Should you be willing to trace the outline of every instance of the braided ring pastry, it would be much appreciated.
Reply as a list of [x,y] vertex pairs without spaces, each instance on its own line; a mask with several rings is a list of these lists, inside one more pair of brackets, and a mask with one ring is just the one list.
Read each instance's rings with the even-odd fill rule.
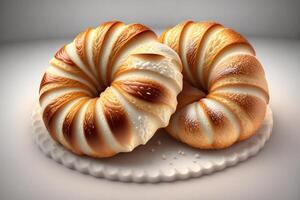
[[161,35],[160,40],[176,51],[179,55],[183,64],[183,91],[178,97],[178,108],[174,115],[172,115],[169,126],[166,129],[168,133],[178,140],[183,142],[193,147],[207,149],[219,149],[228,147],[238,141],[244,140],[255,134],[263,121],[269,99],[268,88],[263,68],[255,56],[255,51],[246,39],[238,33],[217,23],[209,22],[198,23],[190,21],[186,21],[172,28],[167,30]]
[[90,28],[80,34],[69,44],[61,48],[52,59],[41,81],[39,99],[43,115],[43,120],[52,138],[77,155],[88,155],[94,157],[108,157],[120,152],[130,152],[138,145],[144,144],[151,138],[158,128],[167,126],[171,115],[175,112],[177,104],[177,95],[182,89],[181,61],[177,54],[169,47],[159,42],[154,32],[140,24],[133,24],[125,25],[120,22],[107,22],[94,29]]

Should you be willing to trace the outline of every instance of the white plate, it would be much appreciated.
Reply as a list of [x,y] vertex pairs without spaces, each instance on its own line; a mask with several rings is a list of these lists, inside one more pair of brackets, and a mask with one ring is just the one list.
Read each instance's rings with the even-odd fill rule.
[[95,159],[83,156],[78,156],[70,152],[51,138],[46,129],[42,120],[39,106],[37,105],[32,115],[34,135],[33,135],[35,142],[43,152],[49,157],[67,167],[92,176],[99,177],[103,177],[107,179],[130,182],[164,182],[195,177],[221,170],[245,160],[259,152],[271,135],[273,124],[272,110],[268,107],[265,119],[257,134],[246,141],[240,142],[227,149],[214,151],[194,149],[174,140],[163,130],[159,130],[151,140],[145,145],[139,146],[132,152],[119,154],[111,158],[99,159]]

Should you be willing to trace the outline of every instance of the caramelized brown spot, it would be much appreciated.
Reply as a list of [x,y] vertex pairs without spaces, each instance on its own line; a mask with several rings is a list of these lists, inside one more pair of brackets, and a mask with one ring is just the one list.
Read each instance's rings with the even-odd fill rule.
[[198,148],[200,147],[206,149],[210,147],[210,144],[207,137],[206,136],[203,132],[203,128],[199,120],[196,115],[190,115],[190,111],[189,113],[188,110],[184,109],[179,112],[179,117],[177,122],[178,124],[178,130],[173,130],[178,133],[177,134],[179,139],[185,143],[189,144],[190,146]]
[[[258,118],[258,117],[262,119],[265,111],[266,105],[264,102],[264,101],[257,97],[250,95],[245,94],[229,93],[224,94],[220,93],[216,93],[218,94],[213,94],[227,99],[233,102],[239,106],[240,108],[246,112],[251,120],[254,120]],[[261,113],[263,113],[262,117],[261,114]]]
[[217,108],[207,106],[203,101],[200,101],[200,104],[211,126],[213,133],[213,141],[211,145],[211,148],[217,148],[215,149],[225,148],[231,145],[235,142],[236,142],[239,136],[239,134],[235,128],[233,126],[232,121],[231,123],[227,117],[226,117],[222,111],[215,109]]
[[200,130],[200,123],[197,121],[198,120],[193,118],[187,117],[189,115],[185,112],[181,114],[179,118],[180,119],[178,120],[183,122],[183,125],[182,125],[185,131],[184,131],[188,136],[192,136],[198,134],[198,133]]
[[[257,81],[262,80],[265,78],[263,69],[261,65],[257,59],[253,56],[249,55],[237,55],[225,60],[217,66],[214,70],[214,75],[210,81],[209,86],[209,91],[215,83],[221,80],[223,80],[227,78],[231,78],[235,77],[240,78],[242,79],[243,77],[248,78],[252,78]],[[266,84],[265,86],[261,86],[264,88],[267,88]],[[264,81],[260,83],[267,83]]]
[[52,120],[56,112],[57,112],[65,105],[72,100],[77,99],[75,98],[86,96],[86,93],[80,92],[73,92],[66,94],[59,97],[52,102],[47,105],[43,113],[43,120],[47,129],[48,129],[52,137],[56,140],[56,134],[54,134],[51,130],[50,125],[51,127]]
[[101,88],[98,88],[98,87],[94,81],[83,71],[77,66],[70,66],[63,62],[54,58],[55,59],[52,59],[50,63],[51,63],[52,66],[59,69],[71,74],[79,77],[87,81],[94,86],[95,89],[101,90]]
[[115,97],[112,96],[108,97],[104,97],[102,102],[103,112],[104,110],[104,115],[111,131],[117,141],[122,145],[127,145],[130,143],[131,135],[129,120],[127,116],[126,112],[123,107],[118,101]]
[[123,23],[116,21],[112,22],[108,22],[103,24],[95,29],[95,35],[94,37],[92,49],[93,49],[93,60],[96,68],[97,74],[98,77],[100,81],[99,82],[104,85],[103,82],[102,80],[101,82],[101,73],[100,58],[102,54],[103,50],[103,44],[105,43],[106,37],[107,39],[109,35],[109,31],[113,28],[112,27]]
[[98,99],[93,99],[91,103],[89,105],[85,113],[84,122],[83,124],[85,137],[87,141],[87,142],[96,155],[95,156],[107,157],[112,155],[115,154],[115,153],[104,140],[101,133],[96,120],[97,115],[96,114],[95,108],[97,100]]
[[48,83],[49,81],[49,74],[45,73],[44,74],[41,81],[39,89],[39,92],[41,92],[42,87]]
[[67,53],[65,49],[65,46],[63,47],[56,53],[54,57],[59,60],[65,63],[66,64],[73,66],[77,66],[76,65],[70,58]]
[[225,117],[222,112],[218,111],[214,109],[212,109],[206,106],[204,102],[203,104],[203,101],[199,101],[199,103],[203,109],[204,111],[204,112],[208,118],[212,126],[212,128],[217,129],[215,128],[222,127],[224,125]]
[[254,134],[259,127],[265,117],[266,105],[265,101],[255,96],[250,95],[246,94],[238,94],[228,92],[230,93],[215,93],[209,97],[219,101],[231,111],[237,118],[241,126],[240,128],[240,132],[239,141],[247,138]]
[[142,34],[149,33],[155,36],[155,33],[152,31],[147,27],[140,24],[130,24],[132,25],[128,25],[120,34],[113,45],[113,47],[110,53],[108,60],[107,67],[106,78],[110,83],[111,79],[111,73],[112,67],[116,58],[121,51],[128,42],[132,40],[136,37]]
[[181,38],[183,30],[184,30],[185,26],[193,22],[191,21],[186,21],[177,25],[173,28],[169,30],[169,32],[168,36],[165,40],[165,43],[169,46],[179,54],[179,56],[181,55],[180,52],[181,47],[180,49],[181,42],[180,42],[182,38]]
[[50,73],[45,73],[42,79],[40,86],[40,95],[42,95],[46,92],[50,91],[54,89],[68,87],[79,88],[87,90],[93,94],[94,91],[92,90],[86,85],[78,81],[67,78],[57,76],[49,74]]
[[208,22],[206,23],[195,23],[197,24],[193,25],[197,27],[192,29],[194,30],[191,34],[188,39],[187,43],[187,47],[186,58],[188,66],[190,69],[193,77],[198,83],[200,82],[198,79],[197,72],[197,68],[199,64],[199,59],[201,51],[203,51],[203,43],[205,39],[209,34],[210,32],[216,28],[221,27],[221,25],[213,22]]
[[153,82],[146,82],[141,80],[139,81],[120,81],[113,83],[113,85],[134,96],[140,99],[150,102],[160,102],[167,103],[167,97],[166,92],[163,87]]
[[75,127],[74,129],[75,124],[74,120],[78,114],[78,112],[82,107],[82,105],[88,100],[86,99],[82,99],[74,105],[71,108],[65,118],[63,123],[62,130],[65,140],[70,146],[72,151],[78,154],[82,154],[82,152],[74,135],[74,131],[76,131]]
[[136,58],[144,60],[144,61],[148,61],[159,62],[165,58],[164,56],[159,54],[153,53],[140,53],[138,54],[131,54],[131,56],[136,57]]
[[[164,33],[163,39],[165,44],[166,44],[179,54],[178,55],[182,60],[182,41],[187,30],[187,27],[192,24],[192,21],[186,21],[184,22],[179,24],[174,27],[168,31],[168,37],[166,37],[166,33]],[[186,76],[186,69],[184,68],[183,73],[184,80]]]
[[211,67],[215,61],[216,61],[218,56],[224,51],[226,51],[226,49],[235,48],[235,46],[244,45],[253,50],[253,54],[255,54],[254,50],[248,41],[241,35],[233,30],[226,28],[225,28],[218,32],[218,33],[214,34],[209,43],[205,53],[205,62],[203,66],[204,80],[205,78],[204,82],[207,88],[207,85],[208,77],[210,73]]
[[87,60],[86,49],[86,44],[87,36],[92,29],[90,28],[89,27],[86,31],[82,32],[79,34],[77,36],[74,41],[75,46],[76,50],[77,53],[80,58],[83,62],[88,68],[90,67]]

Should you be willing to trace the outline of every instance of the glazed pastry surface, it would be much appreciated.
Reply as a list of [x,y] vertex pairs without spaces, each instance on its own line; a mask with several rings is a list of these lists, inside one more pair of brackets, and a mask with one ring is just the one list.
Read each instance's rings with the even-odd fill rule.
[[244,140],[254,135],[260,126],[265,116],[266,108],[269,101],[269,93],[264,71],[262,66],[255,55],[255,51],[248,41],[241,35],[233,30],[214,22],[199,22],[187,21],[166,30],[160,37],[161,42],[166,44],[176,51],[182,60],[183,66],[183,78],[184,80],[183,89],[178,98],[178,104],[177,111],[172,116],[169,125],[166,129],[174,138],[191,146],[204,149],[219,149],[228,147],[238,141]]
[[51,60],[49,65],[42,79],[40,87],[40,104],[43,116],[43,120],[52,138],[76,154],[97,157],[108,157],[120,152],[130,152],[138,145],[144,144],[151,138],[158,128],[167,126],[171,115],[176,109],[178,93],[182,90],[182,67],[180,59],[176,53],[168,46],[159,42],[154,32],[140,24],[132,24],[126,25],[121,22],[107,22],[94,29],[90,28],[77,35],[73,42],[62,47]]

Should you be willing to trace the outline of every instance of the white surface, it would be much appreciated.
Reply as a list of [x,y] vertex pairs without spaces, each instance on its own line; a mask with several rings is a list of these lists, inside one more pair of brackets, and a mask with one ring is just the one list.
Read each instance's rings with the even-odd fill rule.
[[38,96],[38,91],[40,80],[49,60],[61,45],[71,40],[55,40],[30,42],[1,45],[0,50],[0,89],[1,93],[0,114],[1,137],[0,144],[0,179],[0,199],[121,199],[182,199],[228,199],[232,200],[245,199],[280,199],[299,200],[300,194],[299,186],[300,182],[300,130],[300,111],[299,107],[300,97],[299,93],[300,79],[300,41],[293,40],[250,38],[265,69],[269,83],[271,98],[270,104],[274,114],[274,124],[272,136],[260,153],[247,161],[236,166],[211,175],[187,180],[168,183],[152,184],[142,184],[115,182],[91,177],[66,168],[44,156],[32,141],[31,115],[34,104]]
[[177,142],[173,139],[162,129],[145,145],[140,146],[129,153],[122,153],[110,158],[104,159],[94,159],[84,156],[77,156],[66,149],[53,140],[47,130],[43,122],[40,107],[38,103],[32,113],[33,137],[35,142],[44,154],[64,166],[95,177],[103,177],[110,180],[114,180],[126,182],[138,182],[145,183],[168,182],[176,180],[181,180],[213,173],[234,165],[246,160],[252,156],[256,155],[270,137],[273,125],[273,117],[271,109],[268,107],[265,119],[262,125],[255,135],[249,139],[235,144],[229,148],[223,150],[213,151],[195,149],[181,143]]

